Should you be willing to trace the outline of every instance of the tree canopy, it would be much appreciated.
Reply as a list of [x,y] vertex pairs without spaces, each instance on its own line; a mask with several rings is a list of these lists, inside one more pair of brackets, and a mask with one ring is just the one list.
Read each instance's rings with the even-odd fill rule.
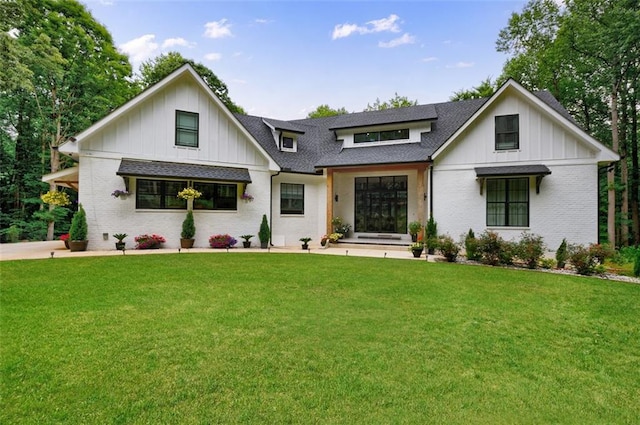
[[497,90],[498,86],[497,82],[492,82],[490,75],[478,85],[468,90],[462,89],[455,92],[450,98],[451,101],[467,100],[472,99],[486,98],[491,96]]
[[314,110],[308,113],[307,118],[317,118],[348,114],[349,112],[343,107],[336,109],[331,108],[328,104],[324,104],[319,106]]
[[406,107],[413,106],[417,105],[417,100],[411,101],[405,96],[399,96],[398,93],[395,93],[394,97],[382,103],[378,97],[372,105],[367,103],[367,107],[364,110],[365,112],[370,111],[384,110],[386,109]]
[[158,82],[177,69],[186,64],[190,64],[222,102],[233,112],[242,113],[246,113],[243,108],[237,105],[230,99],[227,86],[224,82],[220,80],[214,72],[204,65],[183,57],[179,52],[169,52],[143,62],[140,68],[140,75],[138,81],[142,90]]

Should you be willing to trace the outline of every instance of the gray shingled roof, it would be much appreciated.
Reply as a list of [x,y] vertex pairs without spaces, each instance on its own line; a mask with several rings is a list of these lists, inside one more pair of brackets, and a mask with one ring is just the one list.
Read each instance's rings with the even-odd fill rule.
[[118,170],[116,174],[123,176],[151,177],[162,178],[176,178],[238,182],[251,183],[251,179],[247,168],[237,168],[213,166],[157,161],[149,161],[126,159],[122,159]]
[[420,105],[410,107],[394,108],[383,110],[347,114],[339,116],[328,130],[333,130],[349,128],[355,128],[376,125],[432,120],[437,118],[436,110],[432,104]]
[[[290,121],[286,122],[267,118],[236,114],[237,118],[284,171],[303,173],[315,173],[318,168],[329,167],[373,165],[419,162],[430,161],[433,154],[476,112],[487,102],[488,98],[422,105],[379,111],[366,112],[320,118],[310,118]],[[393,123],[410,122],[418,120],[428,120],[432,122],[431,131],[422,134],[421,143],[413,143],[347,148],[342,148],[342,143],[336,140],[335,130],[340,129]],[[274,127],[286,130],[284,123],[298,130],[297,152],[283,152],[279,150],[268,127],[263,120],[270,122]],[[550,93],[542,91],[533,93],[540,99],[563,116],[575,123],[569,114]]]
[[507,176],[512,175],[548,175],[552,173],[545,165],[539,164],[535,164],[531,165],[505,166],[483,167],[476,167],[475,169],[477,177]]
[[295,133],[304,134],[305,130],[298,126],[293,123],[286,121],[276,120],[271,118],[265,119],[263,120],[273,127],[278,130],[283,130]]

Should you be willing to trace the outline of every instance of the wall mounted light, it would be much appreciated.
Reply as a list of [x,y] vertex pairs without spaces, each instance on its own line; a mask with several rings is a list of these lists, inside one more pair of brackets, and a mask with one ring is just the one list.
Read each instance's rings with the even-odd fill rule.
[[107,233],[103,233],[102,236],[103,236],[103,240],[107,241],[108,239],[109,241],[109,234]]
[[339,198],[338,194],[337,194],[334,196],[335,202],[338,202]]

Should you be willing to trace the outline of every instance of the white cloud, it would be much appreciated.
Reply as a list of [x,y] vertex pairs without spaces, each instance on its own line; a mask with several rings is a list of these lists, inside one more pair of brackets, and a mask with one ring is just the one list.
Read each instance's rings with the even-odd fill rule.
[[415,41],[415,37],[410,35],[406,32],[404,35],[398,38],[392,40],[388,42],[380,42],[379,41],[378,46],[382,48],[393,48],[401,45],[408,44],[413,44]]
[[158,50],[159,46],[155,41],[155,34],[146,34],[142,36],[131,40],[120,45],[119,49],[123,52],[128,55],[133,63],[139,63],[154,55],[154,53]]
[[335,25],[332,35],[332,39],[335,40],[341,38],[347,37],[355,33],[361,34],[365,34],[383,32],[400,32],[400,29],[398,25],[399,17],[392,13],[389,17],[376,20],[368,21],[365,25],[359,26],[361,25],[347,23]]
[[359,27],[355,24],[340,24],[335,26],[332,35],[332,39],[335,40],[341,38],[347,37],[356,32],[362,33],[363,29],[362,27]]
[[473,62],[465,62],[461,61],[453,65],[448,65],[447,68],[469,68],[474,66],[476,64]]
[[218,53],[209,53],[204,55],[204,58],[209,61],[217,61],[221,59],[222,58],[222,54]]
[[386,18],[381,19],[377,20],[373,20],[366,23],[372,27],[369,30],[369,32],[382,32],[386,31],[395,32],[399,32],[400,30],[397,24],[399,17],[393,14]]
[[267,24],[273,22],[273,20],[258,18],[254,20],[255,23],[260,24]]
[[196,47],[196,43],[187,41],[186,39],[179,37],[177,38],[171,38],[167,39],[163,42],[162,47],[163,49],[170,48],[176,46],[182,46],[190,48]]
[[433,62],[438,60],[438,58],[436,57],[427,57],[420,60],[423,62]]
[[221,38],[233,36],[230,29],[231,25],[225,18],[218,21],[209,22],[205,24],[205,31],[204,36],[210,38]]

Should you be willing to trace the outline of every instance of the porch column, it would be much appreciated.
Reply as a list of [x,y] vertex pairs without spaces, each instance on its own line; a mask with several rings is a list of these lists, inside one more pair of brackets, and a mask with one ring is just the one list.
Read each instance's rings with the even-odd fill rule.
[[328,168],[327,167],[326,192],[326,234],[332,233],[332,225],[331,223],[333,215],[334,189],[333,191],[333,170]]
[[417,217],[418,221],[424,225],[426,221],[425,219],[426,215],[425,213],[426,195],[427,194],[425,180],[427,164],[424,165],[420,164],[417,169]]

